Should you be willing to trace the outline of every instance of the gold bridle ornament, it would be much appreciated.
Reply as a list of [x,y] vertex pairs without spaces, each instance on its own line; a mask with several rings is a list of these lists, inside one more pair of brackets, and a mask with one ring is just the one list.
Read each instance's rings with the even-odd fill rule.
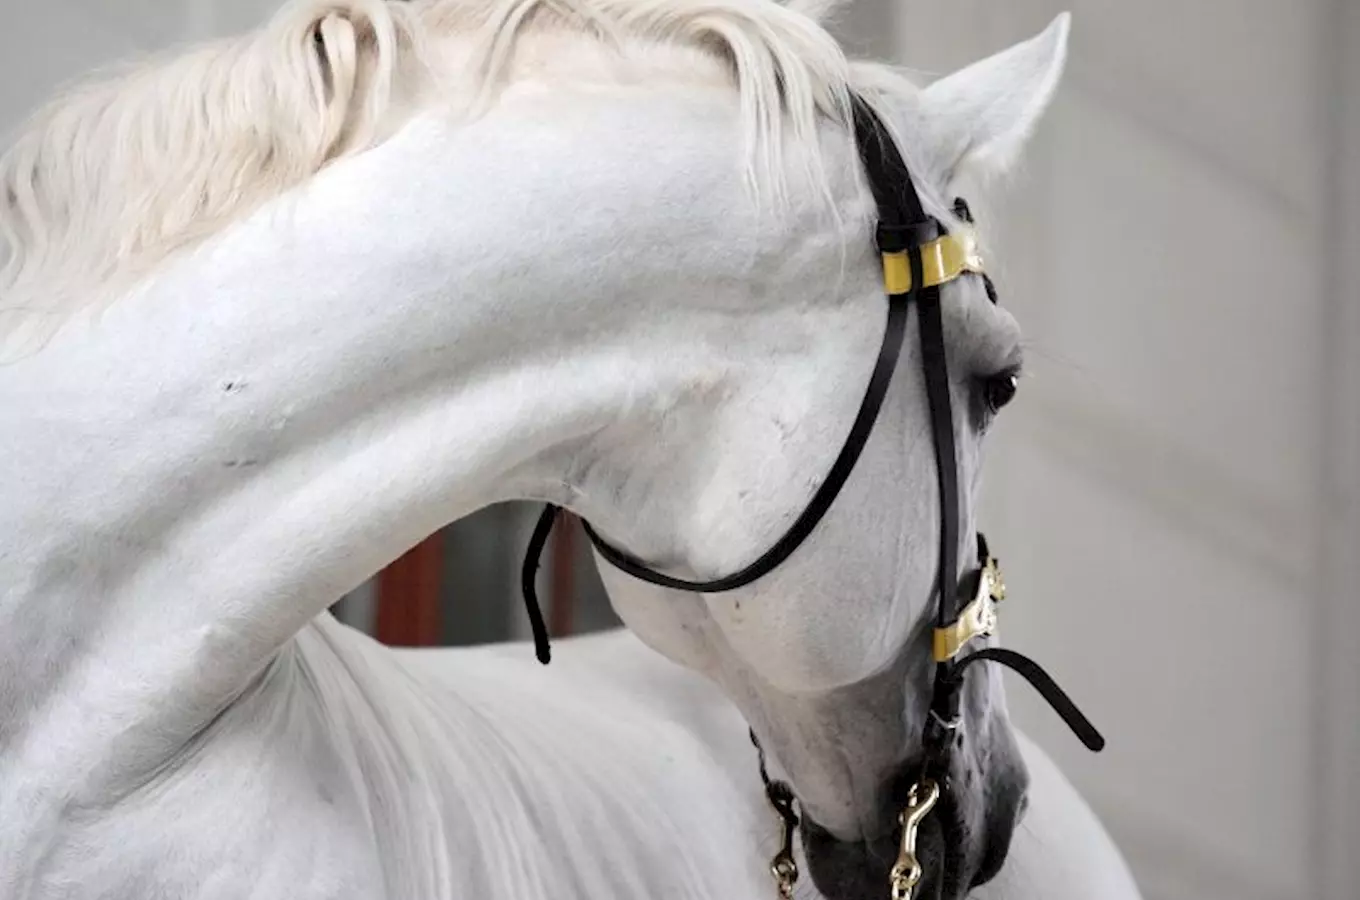
[[[943,285],[954,280],[965,273],[983,273],[983,262],[975,229],[966,225],[920,245],[923,278],[921,287],[925,288]],[[907,294],[912,288],[912,277],[907,253],[903,251],[882,253],[883,272],[885,292],[890,295]]]
[[972,601],[961,610],[956,620],[948,626],[935,628],[933,635],[933,655],[935,662],[940,663],[954,659],[970,641],[978,637],[993,634],[998,623],[997,605],[1005,600],[1005,586],[997,560],[989,555],[981,570],[977,589]]

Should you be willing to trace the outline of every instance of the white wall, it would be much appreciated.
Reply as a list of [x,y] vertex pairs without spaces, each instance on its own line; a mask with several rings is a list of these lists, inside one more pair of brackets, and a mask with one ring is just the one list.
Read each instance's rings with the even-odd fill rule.
[[1088,756],[1022,682],[1011,683],[1011,703],[1021,721],[1062,763],[1112,827],[1150,898],[1357,898],[1360,893],[1360,607],[1348,588],[1357,583],[1360,374],[1360,272],[1351,248],[1360,247],[1360,8],[1343,0],[1145,0],[1136,4],[1098,0],[908,0],[896,15],[899,59],[939,73],[1029,35],[1065,6],[1074,12],[1073,55],[1061,98],[996,216],[1001,295],[1027,328],[1029,379],[990,452],[986,521],[1006,566],[1012,598],[1004,615],[1006,641],[1043,661],[1108,732],[1107,753]]

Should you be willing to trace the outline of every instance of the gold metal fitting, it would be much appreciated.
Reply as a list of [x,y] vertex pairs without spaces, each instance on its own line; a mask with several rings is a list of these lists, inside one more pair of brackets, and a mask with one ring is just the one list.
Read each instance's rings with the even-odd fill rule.
[[784,900],[790,900],[793,895],[794,886],[798,878],[798,869],[796,863],[791,857],[781,852],[772,859],[771,872],[775,880],[780,897]]
[[911,900],[914,889],[921,879],[923,872],[916,854],[916,847],[920,824],[935,806],[940,794],[938,785],[934,780],[926,779],[913,785],[908,795],[908,803],[899,818],[903,828],[898,858],[890,872],[891,900]]
[[983,576],[988,582],[988,590],[993,600],[997,603],[1005,602],[1006,596],[1006,588],[998,562],[996,558],[988,556],[983,569]]
[[[955,279],[965,272],[983,272],[983,261],[980,255],[975,231],[971,228],[962,228],[920,246],[923,269],[923,287],[929,287],[944,284]],[[884,282],[885,292],[891,295],[904,294],[912,289],[912,278],[908,256],[906,250],[883,254]]]
[[933,655],[936,662],[943,662],[955,658],[969,641],[979,636],[992,634],[996,628],[998,620],[995,604],[1005,599],[1005,586],[998,564],[994,558],[988,558],[981,571],[975,597],[960,613],[957,619],[948,626],[935,629],[933,637]]
[[793,856],[793,839],[798,820],[793,808],[793,798],[791,792],[783,791],[777,792],[767,786],[767,798],[780,818],[781,826],[781,846],[770,862],[770,870],[782,900],[791,900],[795,884],[799,876],[798,868]]

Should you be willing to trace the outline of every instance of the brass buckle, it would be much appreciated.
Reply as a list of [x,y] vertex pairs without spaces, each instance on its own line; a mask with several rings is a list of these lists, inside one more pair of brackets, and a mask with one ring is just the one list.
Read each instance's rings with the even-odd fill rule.
[[[964,227],[921,245],[920,249],[923,269],[923,288],[948,283],[966,272],[983,272],[983,262],[978,246],[976,232],[970,227]],[[907,251],[883,253],[884,285],[886,294],[897,295],[908,293],[913,285]]]
[[957,619],[948,626],[935,629],[933,638],[933,655],[936,662],[943,662],[954,659],[973,638],[993,634],[998,623],[996,604],[1005,600],[1006,589],[997,561],[990,556],[982,568],[975,597],[960,613]]

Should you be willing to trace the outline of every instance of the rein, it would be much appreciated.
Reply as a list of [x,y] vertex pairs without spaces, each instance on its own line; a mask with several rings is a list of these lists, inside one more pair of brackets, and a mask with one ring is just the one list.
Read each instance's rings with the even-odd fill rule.
[[[1100,751],[1105,739],[1038,663],[1008,648],[986,647],[961,656],[973,639],[993,633],[996,623],[996,605],[1006,596],[999,569],[982,535],[977,535],[977,566],[963,580],[974,588],[967,603],[960,597],[958,557],[960,522],[957,458],[941,308],[941,286],[968,273],[985,277],[970,228],[953,235],[925,211],[907,165],[877,116],[861,98],[853,98],[855,139],[877,209],[876,243],[882,258],[888,318],[875,366],[847,439],[820,486],[789,530],[755,561],[731,575],[707,581],[692,581],[663,574],[604,540],[582,519],[583,528],[599,555],[625,573],[650,584],[697,593],[720,593],[748,585],[776,568],[798,549],[823,518],[847,480],[869,439],[900,357],[909,310],[917,308],[922,365],[930,413],[940,504],[941,541],[939,549],[936,623],[932,652],[936,664],[930,710],[923,736],[924,757],[901,818],[900,855],[890,874],[891,900],[909,900],[923,875],[915,850],[917,830],[944,790],[950,790],[949,768],[954,733],[963,726],[960,704],[965,672],[977,662],[994,662],[1012,669],[1031,683],[1089,750]],[[767,775],[763,751],[752,733],[768,798],[784,826],[782,846],[770,865],[782,897],[790,898],[798,873],[792,854],[792,834],[799,822],[791,788]],[[550,647],[534,584],[539,558],[562,509],[549,504],[541,514],[527,548],[521,579],[539,661],[549,663]],[[966,202],[955,200],[955,213],[970,225],[972,221]],[[994,304],[997,294],[987,280],[987,293]]]

